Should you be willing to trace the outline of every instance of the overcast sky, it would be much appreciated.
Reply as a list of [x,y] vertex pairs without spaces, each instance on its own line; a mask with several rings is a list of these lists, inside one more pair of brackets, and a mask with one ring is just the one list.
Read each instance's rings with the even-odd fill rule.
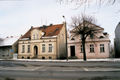
[[63,14],[66,18],[67,23],[69,24],[70,22],[71,17],[74,16],[79,15],[84,12],[84,9],[87,15],[91,15],[97,18],[97,24],[104,28],[106,33],[107,32],[108,32],[110,36],[110,38],[113,42],[114,35],[114,31],[116,26],[120,20],[120,4],[116,4],[112,6],[108,5],[98,6],[95,4],[92,5],[86,8],[86,11],[84,7],[85,6],[82,6],[76,9],[76,5],[75,7],[74,4],[61,4],[56,1],[58,0],[0,0],[0,36],[20,36],[20,35],[25,33],[31,26],[37,26],[48,25],[52,23],[53,24],[59,24],[63,22],[65,20],[62,18]]

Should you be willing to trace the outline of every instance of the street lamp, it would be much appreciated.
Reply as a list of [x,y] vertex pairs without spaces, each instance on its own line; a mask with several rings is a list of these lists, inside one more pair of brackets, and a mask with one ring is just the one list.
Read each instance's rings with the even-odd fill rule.
[[66,38],[65,36],[66,40],[66,59],[68,62],[68,54],[67,41],[67,28],[65,16],[63,16],[63,17],[65,21],[65,34]]

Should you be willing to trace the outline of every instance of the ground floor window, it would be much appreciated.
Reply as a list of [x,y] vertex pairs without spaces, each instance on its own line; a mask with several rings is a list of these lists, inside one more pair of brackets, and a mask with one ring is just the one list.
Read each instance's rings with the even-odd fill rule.
[[26,52],[30,53],[30,45],[28,45],[28,51]]
[[92,44],[90,44],[90,53],[93,53],[94,51],[94,45]]
[[42,52],[45,52],[45,44],[42,44]]
[[106,51],[105,50],[104,44],[100,44],[100,51],[101,53]]
[[49,44],[49,51],[47,52],[52,52],[52,44]]
[[83,46],[81,44],[80,47],[81,53],[83,53]]
[[26,52],[25,51],[25,45],[22,45],[22,53]]

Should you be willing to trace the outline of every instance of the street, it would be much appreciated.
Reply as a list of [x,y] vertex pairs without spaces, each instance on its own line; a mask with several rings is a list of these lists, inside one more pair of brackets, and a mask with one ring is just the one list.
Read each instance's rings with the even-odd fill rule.
[[85,61],[79,62],[59,62],[41,61],[13,61],[1,60],[0,63],[0,80],[32,80],[61,80],[62,79],[67,80],[120,80],[120,75],[119,77],[120,71],[120,63],[119,61],[113,62],[115,61],[93,61],[83,62]]

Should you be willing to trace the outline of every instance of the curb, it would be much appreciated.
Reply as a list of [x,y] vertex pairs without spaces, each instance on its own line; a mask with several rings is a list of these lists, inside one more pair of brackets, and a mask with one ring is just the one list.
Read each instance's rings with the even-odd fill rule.
[[68,61],[66,60],[49,60],[35,59],[0,59],[0,61],[20,61],[33,62],[120,62],[120,59],[87,59],[87,61],[83,61],[83,59],[69,59]]

